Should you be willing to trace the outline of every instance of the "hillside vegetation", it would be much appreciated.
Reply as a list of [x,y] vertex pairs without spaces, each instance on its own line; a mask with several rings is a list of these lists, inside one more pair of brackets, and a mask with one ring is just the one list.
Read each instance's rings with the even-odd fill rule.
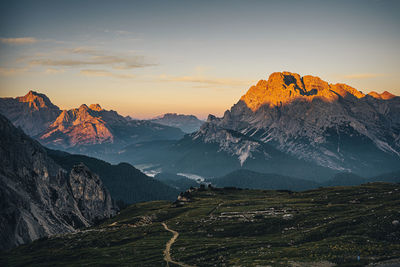
[[400,185],[387,183],[372,183],[359,186],[322,188],[303,192],[255,190],[205,188],[187,192],[177,202],[158,201],[135,204],[122,211],[120,214],[98,226],[73,234],[68,234],[40,240],[4,253],[0,257],[0,266],[26,266],[39,264],[43,266],[80,266],[85,265],[108,266],[112,265],[149,266],[165,266],[163,251],[172,234],[163,228],[162,222],[179,234],[170,251],[172,259],[177,262],[199,266],[255,266],[260,265],[283,266],[309,266],[314,263],[323,266],[363,266],[368,263],[379,262],[398,258],[400,254]]

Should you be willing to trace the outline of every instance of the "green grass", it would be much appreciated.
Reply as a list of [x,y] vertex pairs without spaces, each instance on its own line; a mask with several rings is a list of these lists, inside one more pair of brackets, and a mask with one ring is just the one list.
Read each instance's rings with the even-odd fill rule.
[[[400,256],[400,226],[393,225],[391,221],[400,220],[400,184],[373,183],[360,186],[324,188],[302,192],[285,192],[258,190],[215,190],[197,191],[192,194],[193,201],[177,207],[166,201],[158,201],[135,204],[122,211],[119,215],[83,233],[63,235],[37,241],[0,254],[0,265],[9,266],[82,266],[86,265],[105,266],[165,266],[163,259],[163,252],[166,242],[173,236],[162,228],[161,222],[166,222],[170,228],[179,232],[179,237],[172,247],[171,254],[174,260],[197,266],[253,266],[260,265],[287,266],[293,263],[304,263],[325,261],[341,266],[362,266],[366,264],[395,258]],[[221,213],[231,213],[238,212],[245,217],[221,218]],[[271,210],[279,211],[274,214],[260,214],[253,216],[249,212]],[[144,218],[150,218],[151,224],[143,223]],[[292,214],[284,219],[283,214]],[[361,261],[356,261],[359,254]]]

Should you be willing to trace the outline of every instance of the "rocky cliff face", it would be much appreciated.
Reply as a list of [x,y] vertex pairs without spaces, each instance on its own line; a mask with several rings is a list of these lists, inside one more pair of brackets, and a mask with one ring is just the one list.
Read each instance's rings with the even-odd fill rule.
[[[297,74],[288,72],[272,73],[267,81],[263,80],[259,81],[256,86],[252,86],[239,102],[226,112],[222,118],[213,118],[207,122],[221,129],[230,129],[271,145],[283,152],[338,171],[351,171],[366,175],[371,175],[396,168],[400,162],[400,98],[386,92],[382,94],[373,93],[367,95],[345,84],[330,84],[317,77],[309,76],[301,77]],[[218,135],[213,134],[217,142],[226,142],[218,139]]]
[[0,114],[0,131],[1,135],[0,142],[0,200],[0,249],[7,249],[46,236],[73,231],[80,227],[89,226],[99,219],[108,218],[116,213],[116,207],[113,203],[109,194],[98,177],[83,165],[74,166],[72,170],[64,170],[47,156],[46,150],[37,142],[31,139],[20,130],[16,128],[4,117]]
[[81,105],[79,108],[70,110],[64,110],[50,126],[40,137],[40,140],[45,143],[52,143],[64,146],[89,145],[105,143],[111,143],[115,140],[109,125],[106,125],[106,121],[103,118],[100,113],[105,113],[108,111],[103,111],[100,107],[91,105],[92,109],[85,105]]
[[110,195],[97,174],[92,173],[83,163],[75,166],[71,171],[69,177],[69,183],[74,199],[78,202],[78,207],[84,217],[91,223],[113,215],[113,202]]
[[24,132],[31,136],[35,136],[39,134],[49,127],[50,125],[57,117],[61,112],[59,108],[53,104],[51,102],[47,96],[33,91],[29,91],[28,94],[22,97],[12,98],[0,98],[0,113],[2,114],[12,121],[15,126],[20,127],[24,130]]

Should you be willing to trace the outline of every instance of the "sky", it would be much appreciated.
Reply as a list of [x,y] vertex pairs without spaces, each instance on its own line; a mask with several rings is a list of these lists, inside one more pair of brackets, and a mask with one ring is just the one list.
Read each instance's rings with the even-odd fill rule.
[[267,79],[272,72],[285,71],[317,76],[331,83],[345,83],[367,93],[371,91],[382,92],[386,90],[400,96],[400,1],[378,0],[343,0],[327,1],[303,0],[257,1],[253,0],[209,1],[168,1],[109,1],[93,0],[37,1],[0,1],[0,97],[13,97],[25,95],[31,89],[45,94],[62,109],[76,108],[83,104],[99,103],[103,108],[116,110],[123,115],[129,115],[134,118],[149,118],[168,112],[192,114],[205,119],[209,113],[220,116],[235,103],[254,84],[261,79]]

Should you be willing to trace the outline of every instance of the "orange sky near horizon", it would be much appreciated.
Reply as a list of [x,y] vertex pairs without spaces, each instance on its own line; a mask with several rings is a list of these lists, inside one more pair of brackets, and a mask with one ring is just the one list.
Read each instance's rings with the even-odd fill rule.
[[121,114],[141,119],[150,118],[169,112],[195,115],[204,120],[209,114],[220,116],[243,96],[249,88],[261,79],[267,79],[272,72],[288,71],[305,75],[317,76],[330,83],[345,83],[365,93],[387,91],[400,96],[399,78],[400,71],[400,1],[346,0],[329,1],[307,0],[300,1],[235,1],[180,1],[176,0],[122,1],[87,0],[80,2],[43,0],[33,1],[4,1],[0,10],[0,97],[13,97],[25,95],[31,89],[45,94],[62,109],[76,108],[83,104],[99,103],[103,108],[116,110]]

